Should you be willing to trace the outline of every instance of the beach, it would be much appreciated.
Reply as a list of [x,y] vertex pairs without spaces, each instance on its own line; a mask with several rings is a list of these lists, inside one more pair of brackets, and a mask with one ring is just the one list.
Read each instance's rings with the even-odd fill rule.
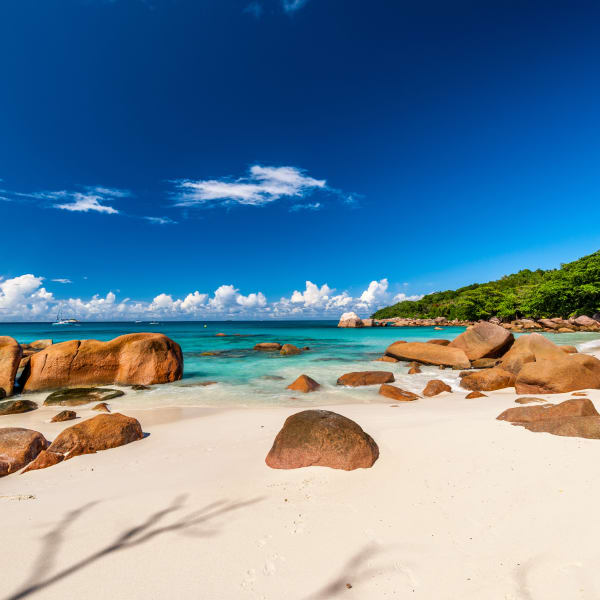
[[[462,391],[398,405],[384,401],[328,407],[359,423],[379,444],[380,458],[372,468],[348,472],[318,467],[284,471],[268,468],[263,461],[279,428],[295,409],[286,407],[153,409],[127,412],[139,419],[148,437],[134,444],[70,460],[48,469],[7,477],[0,481],[3,531],[2,558],[4,565],[3,598],[63,598],[84,595],[90,598],[138,597],[257,598],[466,598],[479,599],[596,598],[600,590],[597,539],[600,528],[593,517],[599,498],[594,473],[600,454],[598,441],[533,433],[494,418],[514,404],[515,394],[506,390],[468,401]],[[47,424],[51,409],[41,408],[28,414],[3,417],[4,424],[31,427],[51,438],[67,424]],[[555,403],[571,396],[559,393],[548,398]],[[592,390],[588,395],[598,406],[600,391]]]
[[[138,419],[144,436],[134,443],[66,460],[52,467],[0,478],[0,509],[3,537],[0,557],[5,565],[1,598],[143,598],[264,599],[392,598],[524,600],[538,599],[597,598],[600,592],[594,512],[600,498],[594,475],[600,452],[598,440],[535,433],[495,418],[505,410],[518,405],[514,386],[486,393],[484,397],[467,399],[457,370],[422,364],[420,373],[408,375],[408,362],[389,363],[376,360],[393,339],[426,340],[457,337],[465,329],[337,330],[329,324],[263,326],[219,323],[208,330],[200,324],[185,325],[187,336],[167,331],[182,340],[184,358],[191,366],[180,381],[137,390],[127,386],[109,386],[125,394],[108,402],[111,411]],[[377,443],[380,455],[372,467],[347,471],[315,466],[289,470],[268,468],[264,460],[285,420],[302,409],[331,410],[358,423]],[[396,402],[378,394],[378,384],[355,388],[335,385],[340,374],[367,369],[394,373],[395,385],[420,395],[427,381],[439,378],[453,390],[412,402]],[[77,421],[49,422],[64,406],[43,406],[47,391],[22,394],[39,405],[37,411],[1,416],[3,427],[27,427],[53,440],[68,427],[97,415],[90,404],[76,407]],[[275,340],[311,343],[310,349],[289,357],[252,350],[252,344]],[[599,356],[600,340],[598,334],[546,334],[558,344],[576,343],[580,351]],[[322,388],[307,395],[285,388],[302,371],[317,378]],[[574,397],[571,393],[533,394],[554,405]],[[88,325],[109,340],[122,324]],[[600,389],[586,392],[591,401],[600,407]],[[10,332],[29,343],[23,330]]]

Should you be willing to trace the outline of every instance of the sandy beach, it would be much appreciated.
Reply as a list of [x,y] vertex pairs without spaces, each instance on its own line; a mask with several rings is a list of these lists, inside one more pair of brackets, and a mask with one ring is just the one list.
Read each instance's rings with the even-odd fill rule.
[[[142,441],[92,455],[80,456],[52,468],[0,479],[3,542],[0,555],[5,566],[1,595],[6,598],[173,598],[233,599],[428,598],[509,600],[595,598],[600,594],[597,539],[600,529],[593,516],[600,498],[594,473],[600,457],[598,441],[533,433],[494,418],[515,403],[516,394],[499,390],[482,399],[466,400],[462,391],[408,403],[349,404],[329,408],[353,419],[377,440],[381,456],[372,468],[348,472],[316,467],[285,471],[269,469],[263,461],[282,422],[298,408],[199,409],[159,409],[131,411],[149,435]],[[54,410],[42,408],[31,413],[3,417],[4,426],[26,426],[40,431],[50,439],[70,423],[47,423]],[[554,403],[570,397],[570,393],[547,396]],[[600,391],[592,390],[588,396],[599,405]]]

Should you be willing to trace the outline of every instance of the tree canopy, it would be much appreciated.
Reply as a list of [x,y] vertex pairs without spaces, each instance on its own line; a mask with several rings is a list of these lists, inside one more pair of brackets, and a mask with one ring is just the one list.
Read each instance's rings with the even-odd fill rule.
[[600,250],[570,263],[562,264],[559,269],[533,271],[526,269],[487,283],[469,285],[458,289],[432,293],[416,301],[403,301],[375,312],[372,317],[378,319],[394,317],[425,318],[445,317],[449,319],[471,320],[488,319],[494,315],[504,320],[526,317],[535,318],[564,317],[595,314],[600,312]]

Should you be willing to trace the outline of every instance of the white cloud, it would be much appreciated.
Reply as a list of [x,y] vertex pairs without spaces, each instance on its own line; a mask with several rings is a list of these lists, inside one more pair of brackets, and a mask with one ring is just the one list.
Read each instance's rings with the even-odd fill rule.
[[68,193],[68,195],[71,201],[66,203],[53,205],[54,208],[76,212],[96,212],[110,214],[119,214],[118,210],[110,206],[99,204],[103,199],[103,197],[97,194],[89,193],[86,194],[78,192]]
[[51,281],[64,284],[69,284],[73,282],[70,279],[66,278],[55,278],[51,280]]
[[295,204],[290,207],[290,212],[294,212],[302,210],[316,211],[321,209],[322,207],[321,203],[317,202],[316,203],[300,204]]
[[309,0],[282,0],[282,6],[284,10],[289,13],[295,12],[303,7]]
[[385,300],[387,296],[388,280],[385,278],[378,281],[371,281],[367,289],[360,295],[360,301],[366,305],[370,306],[378,302]]
[[[423,298],[423,294],[409,295],[407,295],[403,293],[398,293],[392,298],[395,303],[403,301],[412,301],[419,300]],[[407,284],[402,284],[405,285],[409,285]]]
[[146,216],[142,218],[152,223],[162,225],[173,224],[177,224],[177,222],[173,220],[168,217],[158,217]]
[[133,300],[129,298],[119,299],[113,290],[104,295],[96,294],[89,299],[75,298],[58,299],[43,287],[44,278],[29,273],[17,277],[0,279],[0,321],[27,320],[49,321],[54,319],[59,308],[65,317],[73,317],[82,320],[100,320],[171,319],[175,320],[196,319],[244,318],[249,319],[280,318],[327,318],[336,319],[344,312],[354,311],[365,317],[376,309],[400,299],[417,299],[421,297],[399,294],[392,299],[387,278],[372,282],[361,292],[355,296],[347,291],[338,292],[326,283],[319,285],[306,280],[304,290],[294,290],[290,296],[270,303],[261,291],[243,294],[232,284],[221,285],[212,294],[195,291],[180,297],[164,292],[158,294],[150,301]]
[[249,175],[232,181],[224,179],[194,180],[177,180],[176,205],[186,207],[208,205],[236,205],[262,206],[284,198],[300,198],[309,195],[316,190],[323,190],[327,189],[325,180],[318,180],[308,176],[302,170],[295,167],[267,167],[259,165],[255,165],[250,168]]

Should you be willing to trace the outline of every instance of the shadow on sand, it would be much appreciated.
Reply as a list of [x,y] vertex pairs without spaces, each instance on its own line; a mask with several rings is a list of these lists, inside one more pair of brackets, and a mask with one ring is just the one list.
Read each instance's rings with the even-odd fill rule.
[[88,503],[77,509],[66,513],[53,529],[43,537],[43,543],[37,558],[32,566],[30,575],[18,591],[6,598],[6,600],[16,600],[28,597],[64,579],[104,557],[113,553],[139,546],[160,535],[171,532],[178,532],[200,538],[209,537],[216,534],[218,529],[210,523],[220,516],[261,502],[261,498],[236,502],[220,501],[209,504],[198,510],[193,511],[174,519],[169,523],[163,523],[166,517],[184,508],[185,496],[175,498],[169,506],[148,516],[144,521],[126,530],[115,538],[112,542],[69,566],[53,573],[56,558],[61,547],[65,542],[65,534],[71,524],[94,506],[96,502]]

